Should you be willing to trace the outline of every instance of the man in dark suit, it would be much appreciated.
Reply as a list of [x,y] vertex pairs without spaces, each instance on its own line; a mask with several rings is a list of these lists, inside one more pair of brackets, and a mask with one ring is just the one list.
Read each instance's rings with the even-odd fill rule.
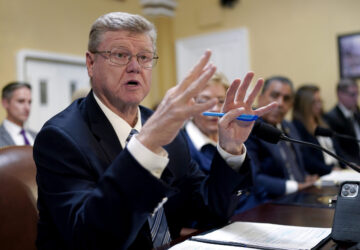
[[245,94],[254,74],[249,72],[240,85],[240,80],[235,80],[230,87],[222,110],[226,115],[219,120],[219,141],[209,176],[205,176],[191,159],[185,137],[179,131],[187,119],[216,105],[217,99],[212,99],[205,103],[196,103],[193,99],[206,85],[216,69],[214,65],[208,64],[211,52],[207,51],[183,81],[169,90],[154,113],[138,105],[150,91],[152,67],[156,65],[157,58],[155,45],[156,35],[153,24],[140,16],[117,12],[99,17],[91,28],[86,62],[92,90],[86,98],[78,100],[46,123],[37,136],[34,147],[34,157],[37,167],[39,221],[37,245],[39,249],[150,249],[164,244],[178,236],[180,229],[190,221],[206,218],[205,224],[219,225],[226,222],[232,214],[237,202],[239,191],[251,184],[251,176],[244,143],[254,123],[238,121],[236,117],[244,113],[262,115],[275,107],[275,103],[253,111],[251,106],[263,82],[259,79],[246,101]]
[[[303,161],[303,157],[299,145],[294,145],[281,141],[276,145],[263,141],[252,134],[245,144],[252,161],[255,183],[255,187],[258,191],[258,195],[263,200],[271,199],[295,192],[313,184],[316,179],[316,176],[307,175]],[[277,107],[262,117],[263,121],[268,123],[280,129],[290,137],[295,139],[299,139],[296,129],[292,124],[284,119],[287,113],[292,108],[294,92],[292,83],[288,78],[281,76],[274,76],[266,80],[261,93],[258,98],[258,103],[260,106],[275,101],[279,104]]]
[[[343,79],[338,82],[337,89],[338,104],[324,116],[325,120],[328,124],[331,129],[337,133],[349,136],[360,140],[360,114],[358,104],[358,87],[357,83],[353,80],[349,79]],[[349,161],[353,162],[358,165],[360,165],[360,149],[359,144],[355,141],[347,139],[337,137],[333,139],[337,147],[339,155]]]
[[31,87],[28,83],[22,82],[11,82],[5,86],[2,90],[2,105],[6,111],[6,117],[0,125],[0,147],[14,145],[33,145],[34,139],[37,133],[33,131],[24,127],[25,124],[30,114],[32,97],[31,99]]

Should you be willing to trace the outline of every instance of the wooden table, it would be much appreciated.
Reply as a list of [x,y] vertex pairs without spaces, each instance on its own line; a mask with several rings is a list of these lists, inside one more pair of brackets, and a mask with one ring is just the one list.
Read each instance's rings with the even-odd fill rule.
[[[295,199],[291,203],[291,199],[283,199],[280,202],[276,201],[273,203],[266,203],[232,217],[232,221],[258,222],[300,226],[319,227],[326,227],[331,228],[332,226],[333,218],[335,210],[333,206],[331,207],[327,206],[326,201],[330,198],[334,197],[338,192],[338,187],[327,187],[321,188],[315,187],[311,187],[291,196]],[[330,240],[321,247],[321,249],[347,249],[349,245],[337,245],[334,241]],[[288,204],[284,203],[283,200],[288,201]],[[302,196],[305,200],[300,200]],[[309,203],[305,203],[308,199]]]
[[332,199],[338,193],[338,188],[331,187],[325,188],[310,187],[310,188],[292,195],[290,198],[286,197],[282,199],[264,204],[234,216],[231,220],[237,221],[262,222],[289,225],[306,226],[319,227],[331,227],[334,213],[333,206],[328,204],[329,199]]
[[[276,201],[263,204],[254,208],[236,215],[232,217],[231,221],[258,222],[288,225],[316,227],[324,227],[331,228],[335,211],[334,206],[329,206],[328,203],[329,199],[333,199],[338,192],[339,187],[322,187],[320,188],[314,186]],[[348,249],[349,245],[337,245],[334,241],[329,240],[320,248],[325,250],[332,249]],[[178,239],[170,245],[173,245],[183,241],[191,236],[198,234],[194,233],[192,234]]]

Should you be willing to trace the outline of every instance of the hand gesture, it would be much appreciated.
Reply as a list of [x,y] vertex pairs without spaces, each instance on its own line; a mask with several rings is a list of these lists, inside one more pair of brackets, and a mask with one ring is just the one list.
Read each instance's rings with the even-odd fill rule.
[[219,121],[219,144],[223,149],[229,153],[236,155],[243,153],[243,144],[248,137],[252,129],[254,122],[242,121],[235,119],[242,114],[248,114],[261,116],[276,107],[277,104],[274,102],[259,108],[254,111],[252,107],[255,99],[263,84],[263,79],[258,79],[255,86],[246,98],[246,93],[255,73],[249,71],[246,75],[242,83],[239,79],[234,80],[228,89],[224,105],[223,104],[222,112],[226,113]]
[[193,68],[184,80],[179,84],[169,90],[155,112],[145,124],[136,138],[146,147],[154,152],[159,152],[161,147],[171,142],[175,137],[183,125],[185,121],[194,115],[206,111],[216,104],[217,100],[215,99],[205,103],[194,103],[194,97],[204,88],[216,69],[214,65],[208,63],[211,55],[211,51],[206,51],[198,63]]

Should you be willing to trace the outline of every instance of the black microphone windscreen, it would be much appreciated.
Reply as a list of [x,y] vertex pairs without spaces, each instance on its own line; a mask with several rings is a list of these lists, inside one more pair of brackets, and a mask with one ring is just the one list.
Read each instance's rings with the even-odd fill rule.
[[318,126],[317,126],[314,132],[315,136],[320,136],[331,137],[335,134],[329,129],[325,128]]
[[258,120],[258,121],[255,122],[252,132],[252,134],[256,135],[259,138],[265,141],[270,143],[275,144],[280,140],[282,133],[280,130],[270,125],[265,122],[262,122]]

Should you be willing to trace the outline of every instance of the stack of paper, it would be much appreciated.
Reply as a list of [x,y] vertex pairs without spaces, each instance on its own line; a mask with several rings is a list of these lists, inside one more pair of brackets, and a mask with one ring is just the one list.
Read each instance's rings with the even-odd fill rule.
[[331,232],[331,228],[323,228],[307,227],[291,226],[263,223],[239,222],[235,222],[222,228],[203,235],[195,236],[188,240],[171,248],[172,250],[191,249],[233,249],[236,245],[237,249],[245,248],[268,249],[313,249],[327,239]]
[[316,183],[316,185],[321,186],[327,186],[340,185],[342,182],[347,181],[360,181],[360,173],[355,171],[351,169],[346,169],[344,170],[335,170],[330,173],[330,174],[322,176],[320,178]]

